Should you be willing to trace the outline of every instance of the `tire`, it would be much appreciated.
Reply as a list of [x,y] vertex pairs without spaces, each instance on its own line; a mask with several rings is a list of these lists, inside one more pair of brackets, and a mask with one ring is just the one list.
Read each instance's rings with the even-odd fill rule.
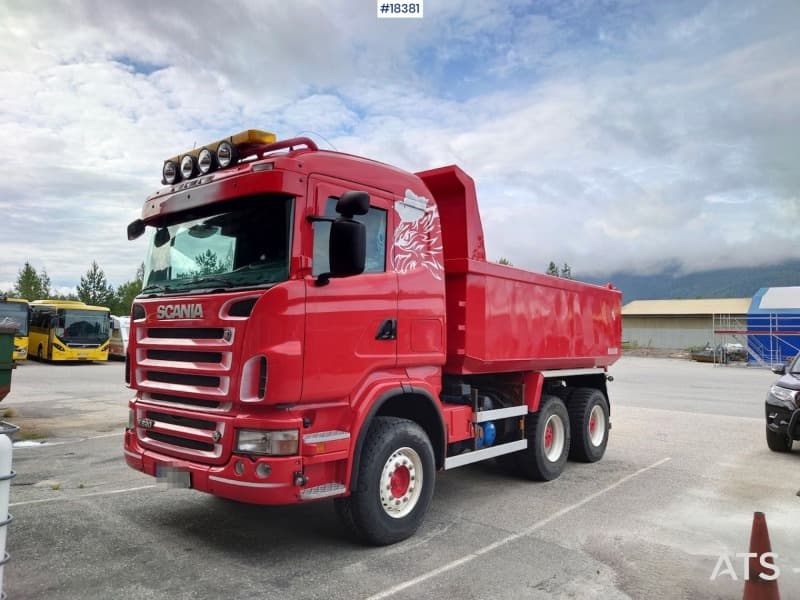
[[433,495],[435,480],[435,465],[433,449],[429,439],[421,427],[412,421],[393,417],[376,417],[370,427],[361,454],[358,473],[354,473],[355,486],[350,496],[334,500],[336,509],[344,525],[360,540],[378,546],[399,542],[411,536],[421,525]]
[[779,432],[774,432],[767,428],[766,431],[766,438],[769,449],[775,452],[782,452],[780,453],[790,452],[792,448],[793,442],[786,434]]
[[568,408],[572,433],[572,444],[570,448],[570,458],[577,461],[590,463],[599,461],[604,456],[609,436],[610,424],[608,403],[603,393],[599,390],[591,388],[577,388],[571,393]]
[[519,468],[525,476],[531,479],[539,481],[549,481],[557,478],[563,471],[568,458],[570,443],[570,427],[569,416],[566,406],[562,400],[555,396],[543,396],[537,413],[530,414],[526,420],[526,434],[528,441],[528,448],[518,454]]

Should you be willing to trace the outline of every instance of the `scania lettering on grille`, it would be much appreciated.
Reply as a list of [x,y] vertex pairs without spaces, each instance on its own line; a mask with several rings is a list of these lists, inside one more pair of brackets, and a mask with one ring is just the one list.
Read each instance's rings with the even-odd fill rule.
[[203,308],[201,304],[176,304],[174,305],[159,305],[157,308],[157,319],[198,319],[203,318]]
[[139,426],[144,429],[150,429],[154,427],[156,422],[152,419],[148,418],[141,418],[139,421]]

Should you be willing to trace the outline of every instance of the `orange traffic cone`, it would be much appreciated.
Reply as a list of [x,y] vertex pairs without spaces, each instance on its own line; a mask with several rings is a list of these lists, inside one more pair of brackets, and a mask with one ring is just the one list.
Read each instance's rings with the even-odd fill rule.
[[[780,600],[777,578],[773,578],[777,571],[774,566],[765,568],[764,564],[769,565],[774,565],[774,559],[770,557],[762,558],[763,553],[771,553],[771,546],[764,512],[754,512],[750,543],[750,552],[757,555],[749,557],[749,576],[745,583],[743,600]],[[772,579],[763,579],[762,574]]]

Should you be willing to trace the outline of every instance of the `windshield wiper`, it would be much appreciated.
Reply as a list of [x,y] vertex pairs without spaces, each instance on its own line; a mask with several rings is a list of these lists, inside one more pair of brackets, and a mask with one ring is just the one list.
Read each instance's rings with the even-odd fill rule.
[[232,287],[234,283],[230,280],[222,277],[199,277],[193,279],[188,282],[190,284],[194,284],[209,283],[220,284],[226,288]]
[[164,292],[171,292],[175,291],[175,289],[167,285],[152,284],[147,286],[142,289],[141,293]]

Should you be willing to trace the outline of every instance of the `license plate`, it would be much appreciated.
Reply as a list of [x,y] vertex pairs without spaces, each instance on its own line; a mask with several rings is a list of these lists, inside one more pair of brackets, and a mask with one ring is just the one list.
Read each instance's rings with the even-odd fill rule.
[[156,464],[156,476],[159,482],[164,484],[169,488],[175,488],[182,489],[191,488],[191,475],[188,471],[182,470],[168,465]]
[[80,359],[84,359],[88,357],[88,353],[84,352],[79,352],[78,354],[78,358]]

